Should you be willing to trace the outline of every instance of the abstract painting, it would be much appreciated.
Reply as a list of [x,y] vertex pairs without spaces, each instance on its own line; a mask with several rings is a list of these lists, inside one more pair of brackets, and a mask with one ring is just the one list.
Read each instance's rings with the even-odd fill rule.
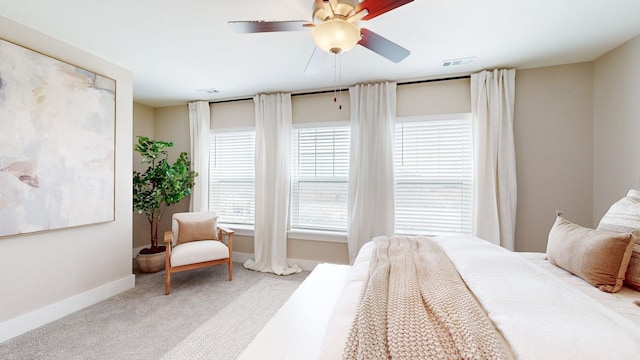
[[114,220],[115,126],[115,80],[106,77],[28,49],[4,40],[0,40],[0,237],[106,222]]

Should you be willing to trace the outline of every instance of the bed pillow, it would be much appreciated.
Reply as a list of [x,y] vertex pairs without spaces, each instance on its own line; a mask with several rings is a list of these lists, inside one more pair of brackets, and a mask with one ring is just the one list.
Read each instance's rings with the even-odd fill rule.
[[176,219],[178,223],[178,232],[177,245],[192,241],[203,240],[218,240],[217,231],[217,218],[214,217],[209,219],[196,221],[193,220],[189,221],[178,219]]
[[[630,189],[626,196],[619,200],[611,206],[600,221],[597,229],[625,233],[632,232],[640,230],[640,192],[634,189]],[[640,291],[640,236],[636,236],[632,255],[625,278],[626,285]]]
[[634,245],[633,250],[629,264],[626,274],[625,280],[625,284],[630,287],[640,292],[640,245],[638,245],[636,239],[636,244]]
[[572,223],[559,214],[549,234],[547,249],[547,257],[549,262],[580,277],[600,290],[606,292],[618,292],[622,286],[631,256],[634,243],[631,233],[618,233],[607,231],[590,229]]
[[640,229],[640,195],[637,190],[631,189],[627,194],[627,195],[612,205],[601,219],[597,229],[623,233],[631,232]]

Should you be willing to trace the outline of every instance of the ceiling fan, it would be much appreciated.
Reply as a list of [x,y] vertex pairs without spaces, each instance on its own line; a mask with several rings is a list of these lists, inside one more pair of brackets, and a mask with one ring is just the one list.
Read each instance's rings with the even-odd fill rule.
[[229,21],[228,23],[237,33],[251,33],[311,30],[316,47],[307,64],[305,74],[317,73],[329,53],[338,54],[351,50],[355,45],[360,45],[394,62],[398,63],[409,55],[410,51],[395,43],[365,28],[361,28],[357,23],[361,20],[368,20],[413,1],[414,0],[364,0],[360,2],[356,0],[314,0],[313,9],[313,22],[303,20],[281,21],[265,21],[261,20],[249,21]]

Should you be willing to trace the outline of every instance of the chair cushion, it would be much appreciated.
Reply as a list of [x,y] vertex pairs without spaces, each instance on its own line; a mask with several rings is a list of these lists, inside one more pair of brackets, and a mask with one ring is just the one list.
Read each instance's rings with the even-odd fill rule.
[[200,240],[218,240],[216,217],[203,220],[189,220],[177,218],[178,226],[178,233],[177,244],[179,245],[188,242]]
[[191,264],[202,262],[229,258],[229,250],[227,246],[221,242],[216,240],[203,240],[184,243],[176,246],[172,249],[170,261],[172,267],[174,267]]

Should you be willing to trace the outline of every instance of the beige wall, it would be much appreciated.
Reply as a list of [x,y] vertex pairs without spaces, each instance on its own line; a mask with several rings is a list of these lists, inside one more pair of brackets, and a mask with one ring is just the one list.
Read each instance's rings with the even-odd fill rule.
[[157,108],[155,111],[155,121],[154,132],[156,139],[173,142],[174,146],[169,149],[169,158],[174,159],[182,152],[190,152],[190,137],[189,128],[188,107],[186,106],[180,106]]
[[555,219],[555,209],[564,211],[568,219],[583,226],[591,226],[592,202],[592,135],[592,63],[574,64],[517,71],[516,78],[514,129],[516,152],[518,199],[515,250],[520,251],[545,251],[549,231]]
[[342,91],[340,98],[341,110],[338,103],[333,101],[335,97],[333,92],[294,96],[292,98],[292,123],[297,124],[350,121],[350,104],[348,91]]
[[[189,153],[190,149],[188,110],[187,106],[166,107],[153,109],[141,104],[134,103],[134,144],[139,135],[146,136],[158,140],[174,142],[174,146],[168,150],[169,161],[173,162],[182,151]],[[146,217],[134,212],[133,219],[134,248],[150,247],[150,226]],[[163,232],[170,229],[171,215],[176,212],[188,211],[189,205],[189,196],[180,202],[169,207],[161,220],[159,229],[160,245],[162,245]],[[134,169],[141,171],[147,168],[139,165],[140,156],[134,152]]]
[[[154,130],[155,110],[152,108],[142,104],[135,102],[133,104],[133,135],[132,144],[137,144],[137,136],[145,136],[154,139]],[[143,171],[146,167],[141,164],[142,157],[135,151],[133,153],[133,169],[137,171]]]
[[424,83],[410,84],[398,86],[397,91],[397,116],[401,117],[456,113],[467,113],[471,112],[470,88],[470,79],[459,79],[455,80]]
[[[397,90],[397,117],[404,117],[424,115],[456,113],[470,113],[470,103],[469,78],[448,81],[398,85]],[[334,101],[334,92],[292,96],[292,120],[294,124],[316,123],[350,121],[350,104],[348,91],[343,91],[341,98],[342,110]],[[254,105],[253,100],[242,100],[238,101],[215,103],[211,104],[211,129],[229,129],[249,127],[254,127]]]
[[594,100],[593,104],[594,120],[594,170],[593,175],[594,183],[593,222],[595,226],[611,204],[626,194],[627,190],[640,188],[640,40],[639,36],[597,59],[594,63]]
[[341,264],[349,264],[347,243],[342,243],[306,240],[302,240],[289,238],[287,245],[287,254],[289,258],[298,259],[305,259],[323,262],[327,262]]
[[[77,304],[99,301],[111,295],[115,285],[124,282],[126,289],[134,285],[131,256],[132,240],[132,192],[131,188],[132,156],[131,151],[132,123],[132,75],[129,71],[59,41],[0,17],[0,37],[94,72],[99,73],[116,80],[115,183],[115,221],[99,224],[10,237],[0,239],[0,287],[1,291],[0,322],[0,339],[4,330],[11,332],[24,325],[28,331],[29,326],[58,317],[64,310],[77,310]],[[73,296],[75,300],[59,305]],[[88,291],[92,294],[91,300],[85,297]],[[12,324],[8,330],[3,326],[8,323]],[[20,322],[27,317],[26,323]]]
[[215,130],[226,129],[253,128],[255,123],[254,104],[253,100],[241,100],[235,101],[211,104],[210,108],[211,116],[211,122],[210,127]]
[[[188,106],[181,106],[177,107],[169,107],[157,108],[155,111],[155,123],[154,132],[157,140],[170,141],[174,143],[173,147],[169,149],[169,161],[173,162],[181,152],[190,152],[190,140],[188,110]],[[164,215],[160,224],[160,238],[165,230],[170,230],[171,224],[171,215],[174,213],[188,211],[190,197],[187,197],[178,203],[170,206]]]
[[[133,135],[132,144],[137,144],[137,136],[145,136],[154,139],[154,129],[155,109],[142,104],[133,102]],[[150,229],[148,221],[146,217],[133,211],[133,247],[136,248],[150,245]],[[147,167],[141,164],[142,158],[139,153],[133,151],[133,169],[136,171],[145,171]]]

